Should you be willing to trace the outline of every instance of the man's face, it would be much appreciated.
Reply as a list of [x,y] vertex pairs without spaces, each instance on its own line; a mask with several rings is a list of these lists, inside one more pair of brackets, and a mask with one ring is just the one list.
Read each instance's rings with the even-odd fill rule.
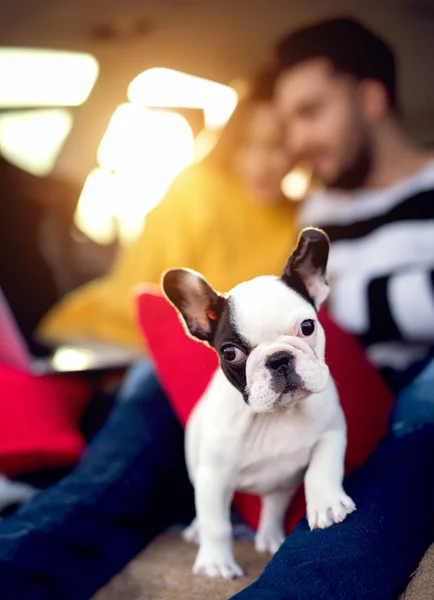
[[292,157],[297,161],[306,163],[312,168],[313,174],[321,180],[326,186],[350,189],[362,185],[370,170],[371,160],[370,127],[364,115],[363,106],[360,92],[361,84],[349,76],[335,71],[326,59],[319,58],[308,60],[282,73],[276,82],[275,99],[278,112],[284,124],[287,145]]

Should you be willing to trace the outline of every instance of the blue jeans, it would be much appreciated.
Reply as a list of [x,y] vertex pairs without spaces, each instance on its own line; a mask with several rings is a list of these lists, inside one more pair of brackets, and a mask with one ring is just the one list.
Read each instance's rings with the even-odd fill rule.
[[158,533],[175,522],[188,522],[194,514],[193,494],[186,472],[183,450],[183,432],[149,365],[142,363],[133,368],[120,394],[118,402],[101,431],[95,436],[77,467],[59,482],[41,493],[32,501],[0,523],[0,600],[84,600],[89,598],[143,548]]
[[434,358],[415,379],[405,388],[398,394],[391,417],[391,428],[393,433],[398,436],[403,435],[421,428],[427,423],[434,424]]
[[305,518],[299,523],[270,562],[259,579],[246,589],[233,597],[233,600],[394,600],[406,586],[427,548],[434,540],[434,478],[431,473],[434,457],[434,426],[427,427],[399,438],[388,437],[379,447],[364,466],[346,479],[345,487],[359,508],[342,523],[325,530],[310,532]]

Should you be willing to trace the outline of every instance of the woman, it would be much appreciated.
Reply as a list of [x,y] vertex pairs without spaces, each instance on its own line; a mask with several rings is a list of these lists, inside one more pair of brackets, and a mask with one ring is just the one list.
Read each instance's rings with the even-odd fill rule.
[[122,251],[112,271],[108,276],[74,292],[50,312],[40,327],[41,337],[48,341],[64,342],[83,338],[124,344],[140,349],[142,345],[135,323],[133,288],[139,282],[159,283],[162,274],[166,269],[181,266],[191,268],[201,273],[220,291],[225,292],[242,281],[260,274],[273,274],[281,271],[295,239],[294,224],[294,206],[281,193],[281,182],[289,167],[282,145],[280,127],[268,100],[271,90],[268,78],[265,74],[256,80],[249,95],[240,102],[214,149],[207,158],[179,175],[164,198],[148,216],[140,237],[129,247]]
[[[88,598],[166,526],[177,521],[189,521],[193,515],[193,498],[184,463],[182,430],[154,375],[151,364],[145,360],[130,371],[107,422],[93,440],[81,462],[73,472],[0,524],[0,586],[2,597],[53,600],[61,598],[77,600]],[[203,273],[217,289],[226,291],[239,282],[260,274],[281,272],[294,240],[293,207],[281,194],[280,183],[289,166],[281,145],[281,133],[268,98],[269,86],[266,78],[261,78],[238,107],[215,149],[208,158],[179,176],[164,199],[148,217],[142,234],[135,244],[123,251],[110,276],[74,293],[48,315],[41,328],[45,338],[69,340],[75,337],[112,341],[140,348],[141,341],[135,327],[132,288],[139,282],[159,282],[161,274],[168,267],[187,266]]]

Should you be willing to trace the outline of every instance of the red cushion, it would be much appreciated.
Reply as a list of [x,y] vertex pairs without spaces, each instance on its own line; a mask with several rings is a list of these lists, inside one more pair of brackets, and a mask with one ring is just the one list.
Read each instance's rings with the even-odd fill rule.
[[89,397],[90,390],[86,384],[75,379],[57,376],[38,377],[0,364],[0,472],[11,477],[38,469],[67,466],[77,461],[84,447],[84,440],[78,428],[78,424]]
[[[326,358],[339,391],[341,403],[346,417],[348,429],[348,445],[346,459],[346,471],[350,472],[362,464],[370,455],[386,432],[389,412],[392,404],[392,396],[381,378],[367,360],[363,350],[355,339],[337,326],[326,313],[322,311],[320,318],[327,337]],[[138,295],[139,323],[149,350],[153,358],[160,381],[182,424],[185,425],[191,410],[207,387],[218,365],[217,355],[212,349],[188,336],[174,307],[160,294],[150,288]],[[246,494],[236,494],[235,504],[242,515],[251,526],[256,528],[259,516],[259,499]],[[304,492],[300,489],[289,510],[286,524],[288,533],[305,513]]]

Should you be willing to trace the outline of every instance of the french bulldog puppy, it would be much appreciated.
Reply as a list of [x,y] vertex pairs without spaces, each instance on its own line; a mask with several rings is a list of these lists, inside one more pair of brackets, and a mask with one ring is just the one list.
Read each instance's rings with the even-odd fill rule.
[[219,294],[197,273],[184,269],[169,270],[163,277],[162,286],[165,293],[178,310],[191,335],[210,344],[220,356],[220,367],[190,416],[186,432],[186,457],[189,474],[195,490],[196,518],[185,532],[185,538],[198,543],[199,549],[193,568],[193,573],[230,579],[244,574],[233,557],[230,507],[233,494],[238,490],[260,495],[262,502],[261,516],[255,542],[257,551],[275,553],[284,539],[284,517],[293,495],[304,478],[307,506],[307,519],[311,529],[324,528],[343,521],[356,507],[342,487],[346,445],[346,425],[336,388],[325,362],[325,335],[316,313],[330,291],[325,274],[330,244],[324,232],[313,227],[301,231],[298,242],[280,277],[262,276],[240,284],[226,295]]

